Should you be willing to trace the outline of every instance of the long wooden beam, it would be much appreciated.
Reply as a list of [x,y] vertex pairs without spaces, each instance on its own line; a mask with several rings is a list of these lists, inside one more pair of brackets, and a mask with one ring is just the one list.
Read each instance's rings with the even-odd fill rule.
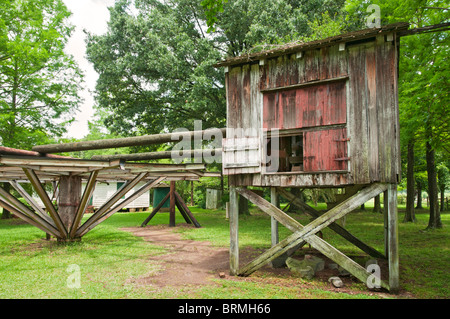
[[90,197],[91,198],[95,188],[96,180],[97,176],[99,172],[100,171],[96,170],[92,172],[91,172],[90,176],[88,180],[79,205],[78,206],[77,211],[74,217],[74,218],[70,232],[70,236],[71,238],[75,237],[76,232],[80,224],[81,220],[89,202]]
[[165,197],[161,200],[159,204],[155,207],[154,208],[150,215],[147,217],[141,225],[141,227],[145,227],[148,223],[155,215],[159,210],[165,203],[169,198],[170,197],[170,193],[168,192]]
[[175,142],[185,138],[192,138],[198,134],[210,134],[219,133],[224,137],[226,133],[226,128],[220,129],[210,129],[199,131],[194,131],[170,133],[158,134],[123,138],[86,141],[71,143],[41,145],[33,146],[32,150],[41,153],[55,153],[102,149],[127,147],[132,146],[139,146]]
[[148,173],[141,173],[132,180],[127,182],[108,200],[104,204],[85,222],[79,227],[75,235],[77,237],[81,237],[89,230],[91,225],[97,221],[105,213],[118,201],[125,195],[145,177]]
[[148,182],[136,191],[126,199],[122,202],[118,204],[104,214],[99,218],[83,231],[80,235],[81,236],[85,235],[86,233],[118,211],[152,188],[159,184],[159,183],[165,179],[165,177],[160,177],[155,180],[151,181]]
[[[335,222],[334,222],[329,225],[329,228],[344,238],[352,243],[363,251],[367,253],[371,256],[377,258],[386,259],[386,256],[381,253],[375,249],[369,246],[354,236],[345,229]],[[313,208],[305,203],[294,195],[283,188],[277,188],[278,193],[289,201],[296,206],[312,217],[315,218],[319,217],[321,214]]]
[[68,233],[58,213],[52,203],[48,195],[45,190],[42,186],[34,170],[26,168],[23,168],[24,171],[33,187],[39,196],[54,222],[62,237],[61,238],[63,239],[68,237]]
[[[358,207],[363,203],[387,189],[387,186],[383,184],[373,184],[343,202],[305,226],[302,225],[279,209],[273,205],[249,190],[241,188],[235,188],[239,193],[251,201],[265,212],[272,216],[281,223],[286,222],[284,225],[289,229],[294,231],[294,233],[276,245],[272,247],[238,271],[238,275],[247,276],[269,262],[296,246],[306,241],[313,247],[348,271],[363,282],[366,282],[371,274],[358,264],[329,244],[314,234],[322,229],[332,223],[332,222]],[[382,281],[381,286],[389,290],[389,285]]]
[[188,216],[193,223],[196,228],[200,228],[201,226],[192,213],[186,204],[178,193],[179,192],[174,191],[175,198],[177,203],[179,203],[184,211]]

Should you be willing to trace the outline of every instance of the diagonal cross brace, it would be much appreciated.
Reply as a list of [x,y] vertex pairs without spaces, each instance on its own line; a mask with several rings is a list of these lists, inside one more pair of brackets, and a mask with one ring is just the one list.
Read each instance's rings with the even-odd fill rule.
[[[354,236],[344,228],[335,222],[334,222],[329,225],[329,228],[344,238],[349,241],[362,250],[367,253],[371,256],[377,258],[386,259],[386,256],[379,252],[375,249],[369,246]],[[313,218],[318,218],[321,214],[313,208],[305,203],[294,195],[283,188],[277,188],[277,192],[288,200],[294,205],[298,207]]]
[[[294,233],[271,248],[239,270],[238,274],[242,276],[248,276],[268,262],[281,255],[288,250],[306,241],[313,247],[348,271],[357,278],[365,283],[371,274],[361,266],[332,246],[314,234],[358,207],[363,203],[387,189],[387,185],[381,184],[373,184],[339,204],[304,227],[294,219],[273,205],[249,190],[241,188],[236,188],[237,192],[258,206],[258,207],[284,225]],[[385,282],[381,282],[381,286],[389,290],[389,287]]]

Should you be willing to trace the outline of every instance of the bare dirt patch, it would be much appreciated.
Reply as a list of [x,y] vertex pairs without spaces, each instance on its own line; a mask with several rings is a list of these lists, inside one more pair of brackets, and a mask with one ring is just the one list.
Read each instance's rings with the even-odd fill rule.
[[[167,248],[167,254],[148,257],[161,265],[162,271],[147,277],[138,279],[137,285],[152,285],[161,288],[170,287],[174,289],[187,286],[212,285],[216,284],[211,279],[225,278],[230,280],[259,282],[266,284],[274,284],[284,286],[303,286],[311,288],[314,284],[301,283],[287,268],[273,268],[268,264],[249,277],[241,277],[229,276],[229,252],[228,247],[215,247],[209,242],[183,239],[181,234],[176,232],[174,228],[164,225],[152,225],[144,228],[138,227],[121,228],[153,244]],[[355,279],[348,277],[342,277],[345,286],[341,288],[335,288],[330,284],[321,287],[329,291],[352,294],[365,292],[351,287]],[[240,250],[240,264],[244,265],[263,252],[249,247]],[[316,278],[323,282],[328,282],[328,278],[337,274],[331,270],[326,269],[316,274]],[[187,224],[180,224],[176,227],[193,227]],[[374,292],[382,296],[390,295],[380,292]],[[312,254],[318,253],[312,250],[305,253]],[[373,295],[374,293],[367,290],[367,294]]]

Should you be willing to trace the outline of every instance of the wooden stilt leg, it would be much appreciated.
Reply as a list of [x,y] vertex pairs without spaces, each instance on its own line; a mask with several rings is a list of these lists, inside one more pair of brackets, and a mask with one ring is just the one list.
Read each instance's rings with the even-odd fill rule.
[[387,207],[388,233],[388,251],[389,273],[389,282],[390,292],[397,293],[399,289],[399,265],[398,242],[398,227],[397,204],[397,185],[393,184],[389,184],[387,191],[388,203]]
[[239,257],[238,234],[238,227],[239,209],[237,192],[235,186],[230,186],[230,214],[229,218],[230,226],[230,275],[237,275],[239,270]]

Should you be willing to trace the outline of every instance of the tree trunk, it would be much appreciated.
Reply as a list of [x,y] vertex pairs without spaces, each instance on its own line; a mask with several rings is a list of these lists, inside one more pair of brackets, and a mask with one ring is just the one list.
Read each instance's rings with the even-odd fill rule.
[[415,208],[418,209],[423,209],[422,202],[422,187],[421,183],[417,183],[417,204]]
[[407,193],[406,206],[406,210],[404,218],[404,222],[415,222],[415,212],[414,208],[415,190],[414,167],[414,142],[410,140],[408,144],[407,163]]
[[440,199],[441,203],[440,208],[440,212],[443,212],[444,211],[445,199],[445,188],[443,187],[441,187],[440,192],[441,193],[440,197],[441,197]]
[[[3,212],[1,218],[2,219],[11,219],[13,217],[10,211],[6,210],[8,209],[3,208]],[[8,183],[3,183],[3,187],[8,193],[10,190],[10,184]]]
[[428,140],[426,143],[426,156],[428,179],[428,186],[430,214],[429,222],[427,228],[427,229],[442,228],[442,224],[438,207],[438,201],[437,196],[438,192],[437,187],[437,183],[435,159],[435,151],[432,147]]
[[373,212],[376,213],[382,213],[380,197],[380,195],[378,195],[374,197],[374,205]]
[[248,200],[244,197],[240,195],[239,196],[239,201],[238,199],[239,205],[239,215],[250,215],[248,204]]

